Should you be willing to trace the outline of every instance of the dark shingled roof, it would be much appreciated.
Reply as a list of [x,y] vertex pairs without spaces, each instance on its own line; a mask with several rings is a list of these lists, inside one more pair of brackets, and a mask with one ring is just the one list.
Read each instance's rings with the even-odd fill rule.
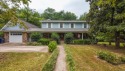
[[32,24],[22,20],[20,21],[24,22],[25,26],[28,28],[38,28],[38,27]]
[[74,20],[43,20],[40,22],[44,23],[42,22],[86,22],[86,21]]

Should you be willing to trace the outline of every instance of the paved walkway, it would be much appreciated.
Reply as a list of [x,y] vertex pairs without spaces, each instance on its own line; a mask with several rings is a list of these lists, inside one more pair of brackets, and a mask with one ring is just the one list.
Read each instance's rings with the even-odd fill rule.
[[46,46],[0,46],[0,52],[48,52],[48,47]]
[[66,64],[66,54],[63,46],[59,46],[59,51],[60,51],[58,56],[56,66],[54,71],[67,71]]

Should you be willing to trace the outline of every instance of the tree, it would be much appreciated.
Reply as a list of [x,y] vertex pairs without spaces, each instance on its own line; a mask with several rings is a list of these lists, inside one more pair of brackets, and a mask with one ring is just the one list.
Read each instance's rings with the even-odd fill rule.
[[56,12],[56,10],[51,8],[47,8],[42,15],[42,16],[44,19],[57,20],[76,20],[77,18],[77,17],[74,13],[68,12],[63,11],[63,10],[59,12]]
[[91,31],[96,35],[100,32],[106,33],[104,34],[106,35],[110,35],[112,33],[115,37],[115,41],[116,47],[120,47],[120,35],[123,31],[124,33],[125,25],[125,14],[124,16],[125,12],[124,14],[125,8],[125,1],[123,0],[86,0],[90,2],[90,9],[88,17],[89,17],[89,21],[90,19],[92,23]]
[[14,23],[16,23],[18,19],[16,15],[16,13],[17,9],[21,6],[19,5],[22,4],[25,6],[27,5],[28,7],[28,3],[31,1],[29,0],[0,0],[0,9],[1,7],[0,12],[0,23],[5,23],[9,21],[9,20]]
[[84,14],[80,16],[79,20],[86,20],[87,18],[87,13],[85,12]]
[[31,23],[39,27],[41,26],[40,20],[44,19],[41,17],[41,14],[34,10],[27,7],[26,7],[24,8],[23,8],[19,10],[18,9],[17,15],[18,17],[24,20],[26,20],[26,21]]
[[42,15],[43,18],[45,19],[49,19],[53,20],[53,19],[55,12],[56,14],[55,9],[49,8],[47,8]]

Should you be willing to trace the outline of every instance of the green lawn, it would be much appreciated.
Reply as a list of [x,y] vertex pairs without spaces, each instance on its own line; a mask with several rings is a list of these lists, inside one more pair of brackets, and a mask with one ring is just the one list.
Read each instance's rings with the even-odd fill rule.
[[35,52],[33,53],[0,53],[0,71],[40,71],[42,67],[43,66],[50,55],[49,53],[45,53]]
[[[125,64],[120,65],[116,66],[106,62],[107,61],[102,60],[97,57],[97,52],[104,50],[106,49],[102,49],[100,46],[90,45],[66,45],[66,48],[70,48],[69,49],[72,55],[75,62],[76,71],[125,71]],[[123,52],[123,54],[121,53],[116,53],[119,55],[125,55]],[[111,50],[110,50],[111,52],[113,51]]]

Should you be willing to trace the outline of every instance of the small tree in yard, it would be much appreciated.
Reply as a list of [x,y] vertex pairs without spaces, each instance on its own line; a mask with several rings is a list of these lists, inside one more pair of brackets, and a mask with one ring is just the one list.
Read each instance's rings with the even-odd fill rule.
[[31,36],[31,41],[36,42],[41,38],[41,33],[35,32],[33,33],[31,33],[30,38]]
[[57,45],[56,41],[51,41],[48,46],[49,48],[49,52],[53,52],[57,47]]
[[73,33],[67,33],[66,35],[65,33],[64,42],[67,44],[73,43]]
[[60,44],[60,38],[58,34],[56,33],[52,33],[51,37],[52,39],[53,40],[57,42],[57,44]]

